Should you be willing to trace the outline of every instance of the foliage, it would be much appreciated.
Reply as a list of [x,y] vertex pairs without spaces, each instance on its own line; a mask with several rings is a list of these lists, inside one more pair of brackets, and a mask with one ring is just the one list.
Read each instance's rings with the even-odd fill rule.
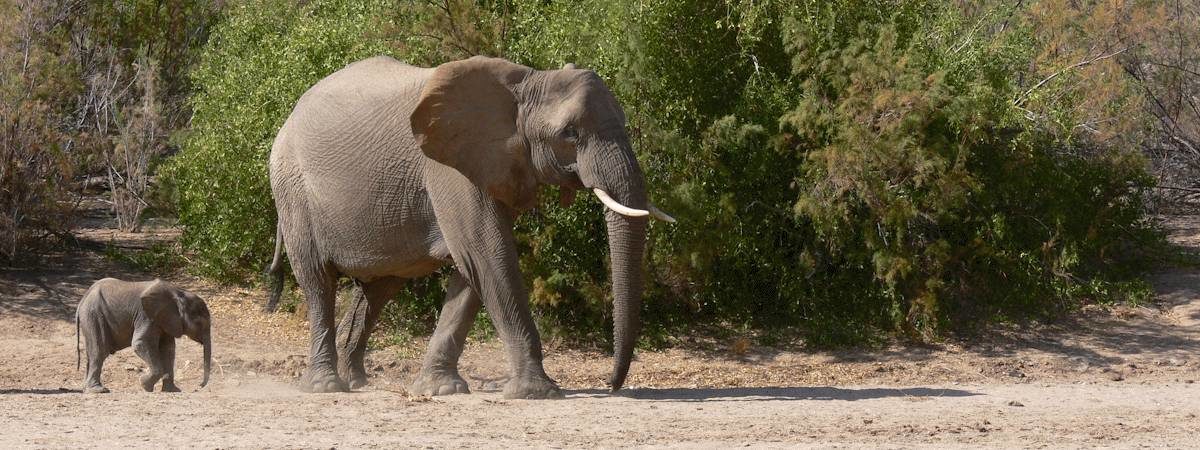
[[210,2],[198,0],[89,2],[48,0],[17,0],[0,3],[0,98],[0,138],[4,152],[0,156],[0,207],[4,209],[0,230],[6,239],[0,257],[12,261],[19,255],[32,256],[47,236],[65,237],[72,226],[78,176],[84,178],[106,173],[122,228],[134,229],[145,206],[153,158],[166,153],[167,134],[185,123],[188,112],[181,105],[188,88],[181,75],[190,67],[191,55],[203,42],[213,15]]
[[1139,11],[1136,17],[1126,18],[1125,23],[1140,24],[1139,35],[1144,36],[1141,45],[1132,46],[1119,62],[1130,83],[1143,94],[1142,107],[1134,116],[1148,116],[1152,124],[1142,134],[1145,138],[1132,144],[1142,147],[1151,160],[1154,174],[1160,181],[1158,193],[1161,199],[1193,203],[1200,194],[1200,52],[1195,50],[1200,38],[1200,4],[1191,1],[1174,0],[1159,2],[1151,11]]
[[172,243],[157,242],[146,248],[140,249],[135,248],[131,249],[118,247],[110,243],[104,248],[104,253],[107,258],[127,265],[139,271],[153,274],[157,276],[170,276],[185,266],[186,261],[180,257],[180,249]]
[[[543,67],[573,60],[598,71],[621,98],[656,200],[683,218],[677,226],[653,228],[650,258],[652,277],[647,323],[654,334],[710,323],[771,332],[800,329],[812,344],[823,345],[861,341],[895,328],[915,337],[928,337],[984,319],[1045,316],[1084,301],[1113,300],[1146,294],[1144,285],[1132,281],[1139,247],[1155,239],[1143,217],[1143,195],[1150,182],[1136,153],[1103,137],[1128,134],[1137,121],[1113,125],[1105,117],[1139,117],[1127,111],[1136,95],[1123,80],[1067,73],[1037,88],[1038,106],[1012,101],[1033,86],[1021,80],[1050,75],[1047,60],[1020,79],[1038,45],[1036,21],[996,33],[1017,11],[1000,6],[967,11],[936,2],[609,2],[584,10],[557,3],[537,9],[532,19],[517,18],[518,33],[509,56]],[[563,210],[548,205],[536,222],[519,230],[534,251],[522,263],[532,274],[532,298],[550,327],[604,337],[605,297],[604,249],[592,242],[600,229],[594,203]],[[1107,134],[1098,137],[1076,132],[1078,123],[1102,124]],[[1080,92],[1106,93],[1097,102],[1079,102]]]
[[47,235],[62,233],[70,228],[72,206],[68,203],[72,176],[77,163],[70,150],[71,134],[63,131],[58,121],[70,114],[70,101],[59,92],[75,92],[77,87],[70,55],[61,49],[65,42],[66,28],[63,10],[50,2],[0,2],[0,237],[0,259],[13,263]]
[[[285,0],[251,0],[229,5],[190,77],[196,88],[190,100],[195,112],[189,130],[178,138],[183,151],[162,170],[174,194],[185,249],[193,254],[192,271],[226,281],[245,281],[270,260],[276,221],[267,172],[267,161],[274,138],[299,97],[318,80],[355,60],[391,52],[389,35],[378,30],[400,29],[407,24],[402,16],[394,21],[392,15],[412,12],[413,4],[396,12],[392,1],[316,0],[299,5]],[[381,320],[385,327],[419,333],[431,331],[443,293],[438,279],[417,281],[402,294],[403,301],[390,303]],[[421,39],[406,48],[434,53],[437,47]]]
[[784,148],[803,154],[802,185],[794,207],[797,217],[811,221],[826,252],[847,259],[851,266],[870,271],[895,326],[913,335],[931,336],[953,321],[959,326],[1002,313],[1035,314],[1054,312],[1110,288],[1108,265],[1120,265],[1111,258],[1122,243],[1132,243],[1142,236],[1142,193],[1150,184],[1141,159],[1122,149],[1097,149],[1094,158],[1070,157],[1072,142],[1024,123],[1010,100],[1017,85],[990,83],[1019,64],[1003,52],[981,49],[972,65],[942,68],[939,63],[951,59],[938,53],[954,48],[902,35],[899,27],[888,24],[873,31],[863,28],[846,46],[823,53],[803,84],[804,98],[781,121],[788,138]]
[[180,139],[182,151],[163,171],[175,193],[180,223],[184,228],[183,246],[196,254],[196,272],[225,280],[243,279],[270,259],[275,222],[267,175],[267,160],[274,137],[302,93],[322,77],[353,61],[385,51],[383,43],[363,39],[388,2],[311,1],[298,8],[293,2],[277,0],[253,0],[229,6],[191,76],[197,90],[190,99],[194,112],[190,129]]
[[215,13],[210,3],[200,0],[151,1],[147,0],[123,0],[115,2],[96,2],[81,6],[78,15],[82,23],[74,33],[74,50],[80,62],[80,74],[85,89],[79,97],[80,113],[91,125],[83,128],[95,141],[95,147],[100,154],[96,163],[105,174],[118,227],[126,232],[139,229],[143,211],[150,206],[152,165],[168,151],[168,139],[171,132],[185,126],[189,112],[185,102],[189,87],[184,75],[192,66],[196,52],[205,39]]
[[[1160,238],[1146,222],[1146,194],[1153,185],[1139,147],[1152,137],[1144,88],[1163,89],[1174,77],[1130,68],[1132,56],[1155,55],[1145,45],[1175,25],[1161,9],[1138,2],[945,2],[910,0],[604,0],[583,3],[539,0],[370,1],[316,0],[297,5],[279,0],[248,0],[231,4],[193,72],[195,116],[181,152],[167,167],[196,271],[227,280],[243,280],[269,259],[274,223],[265,166],[272,138],[300,94],[320,78],[354,60],[380,53],[428,66],[474,54],[498,55],[541,69],[557,68],[568,61],[596,71],[619,97],[655,203],[679,217],[678,225],[651,225],[645,322],[652,343],[677,332],[754,333],[773,340],[797,333],[822,346],[869,341],[893,332],[925,340],[983,321],[1047,317],[1083,303],[1138,298],[1148,291],[1137,278]],[[599,202],[583,197],[567,209],[548,202],[520,220],[517,232],[532,303],[544,335],[602,342],[610,337],[607,256]],[[386,327],[420,333],[430,328],[443,292],[438,279],[421,281],[383,314]],[[1162,110],[1183,117],[1183,103]],[[553,187],[542,198],[557,199]]]

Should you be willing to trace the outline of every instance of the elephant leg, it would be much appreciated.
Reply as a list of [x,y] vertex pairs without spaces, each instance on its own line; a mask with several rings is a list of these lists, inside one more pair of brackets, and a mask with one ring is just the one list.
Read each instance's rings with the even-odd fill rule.
[[[334,304],[336,297],[336,277],[326,269],[306,268],[298,264],[294,264],[296,278],[306,297],[310,330],[310,356],[307,370],[301,381],[301,389],[307,392],[321,393],[332,392],[345,392],[349,389],[337,374],[337,361],[338,357],[335,346],[336,330],[334,320]],[[302,252],[290,252],[294,255]]]
[[107,388],[102,385],[101,378],[102,368],[108,354],[105,350],[101,348],[94,338],[87,339],[86,348],[88,362],[83,391],[85,393],[106,393],[110,392]]
[[351,306],[346,312],[338,328],[338,351],[339,375],[349,383],[351,389],[367,385],[367,376],[364,360],[369,337],[378,321],[381,312],[387,302],[400,292],[404,285],[404,279],[389,277],[365,283],[356,283],[354,296]]
[[420,395],[445,395],[459,393],[469,393],[468,383],[458,373],[458,362],[464,348],[466,338],[482,305],[480,298],[474,292],[461,274],[455,272],[450,275],[444,304],[441,310],[437,326],[428,346],[421,371],[411,386],[410,391]]
[[561,391],[545,372],[542,363],[543,357],[540,339],[529,308],[528,297],[520,271],[513,229],[514,211],[497,202],[452,168],[430,164],[426,169],[426,178],[445,180],[439,189],[429,189],[438,224],[458,270],[481,298],[508,352],[511,377],[504,390],[505,398],[562,398]]
[[[518,267],[514,243],[511,251],[494,250],[478,256],[465,251],[462,256],[454,255],[455,262],[467,270],[459,269],[478,292],[507,350],[511,377],[504,389],[504,398],[517,399],[531,399],[562,398],[562,393],[557,385],[544,371],[540,338],[529,309],[528,300]],[[491,255],[506,255],[511,257],[511,262],[496,264]],[[511,230],[508,235],[511,240]]]
[[175,385],[174,378],[175,348],[176,344],[175,340],[169,336],[164,336],[160,339],[159,346],[159,350],[160,366],[163,370],[162,385],[161,392],[180,392],[180,389]]
[[[140,381],[143,389],[147,392],[152,392],[154,386],[164,374],[164,370],[161,365],[160,344],[160,340],[161,336],[157,332],[141,330],[137,330],[134,335],[132,345],[136,354],[149,366],[149,372],[141,377]],[[171,339],[168,335],[165,339]]]

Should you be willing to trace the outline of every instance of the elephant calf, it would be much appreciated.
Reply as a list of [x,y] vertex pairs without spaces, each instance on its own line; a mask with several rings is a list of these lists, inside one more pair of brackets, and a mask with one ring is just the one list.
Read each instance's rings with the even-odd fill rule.
[[79,336],[85,340],[88,362],[83,391],[89,393],[105,393],[110,391],[101,384],[101,371],[104,360],[117,351],[132,346],[138,356],[148,364],[150,371],[140,379],[143,388],[149,393],[161,378],[163,392],[180,392],[174,381],[175,339],[184,335],[203,345],[204,369],[201,388],[208,383],[211,364],[211,352],[210,313],[204,301],[194,294],[157,279],[143,282],[129,282],[111,278],[105,278],[94,283],[79,303],[76,316],[77,332],[77,369],[79,364]]

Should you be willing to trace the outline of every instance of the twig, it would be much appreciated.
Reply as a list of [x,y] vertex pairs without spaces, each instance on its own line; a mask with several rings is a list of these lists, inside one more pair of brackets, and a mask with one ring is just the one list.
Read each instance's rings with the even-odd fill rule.
[[990,10],[980,15],[982,16],[980,18],[977,22],[966,35],[962,42],[950,51],[950,55],[956,54],[968,46],[973,40],[976,33],[981,27],[984,22],[990,15],[992,11]]
[[1188,188],[1183,187],[1171,186],[1160,185],[1153,188],[1160,189],[1173,190],[1191,193],[1200,194],[1200,189]]
[[1146,63],[1153,65],[1172,69],[1176,70],[1195,76],[1200,77],[1200,73],[1177,65],[1172,64],[1162,63],[1151,61],[1147,61]]
[[1058,71],[1045,78],[1026,91],[1013,102],[1018,106],[1022,105],[1029,96],[1035,91],[1039,89],[1047,83],[1071,70],[1097,62],[1102,60],[1111,58],[1126,52],[1131,47],[1126,47],[1118,51],[1105,55],[1099,55],[1090,59],[1079,62]]
[[1194,155],[1200,156],[1200,152],[1192,144],[1188,142],[1188,140],[1182,138],[1173,133],[1170,133],[1170,137],[1175,141],[1183,145],[1189,149]]

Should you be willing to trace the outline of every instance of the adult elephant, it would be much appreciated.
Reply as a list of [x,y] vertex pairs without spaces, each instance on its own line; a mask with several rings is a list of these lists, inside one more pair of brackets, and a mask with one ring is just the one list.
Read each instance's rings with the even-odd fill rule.
[[[640,325],[643,255],[648,215],[670,220],[648,202],[644,179],[626,134],[624,111],[596,73],[567,66],[561,70],[537,71],[499,58],[474,57],[429,69],[411,66],[384,56],[351,64],[317,83],[301,99],[277,136],[270,157],[270,180],[278,215],[277,247],[272,267],[277,291],[282,275],[279,243],[286,247],[295,277],[307,300],[311,337],[309,367],[301,386],[314,392],[347,391],[346,377],[355,386],[366,383],[362,360],[366,342],[384,304],[402,288],[404,279],[425,276],[444,265],[454,264],[445,304],[412,391],[434,395],[469,392],[456,367],[466,335],[481,305],[486,307],[508,352],[511,376],[503,392],[507,398],[555,398],[562,394],[543,369],[541,346],[518,265],[513,225],[519,213],[534,207],[539,185],[558,184],[568,202],[576,189],[589,188],[604,202],[610,250],[614,304],[615,363],[610,386],[619,390],[626,376]],[[351,277],[359,287],[354,305],[343,320],[341,345],[335,350],[334,303],[338,277]]]

